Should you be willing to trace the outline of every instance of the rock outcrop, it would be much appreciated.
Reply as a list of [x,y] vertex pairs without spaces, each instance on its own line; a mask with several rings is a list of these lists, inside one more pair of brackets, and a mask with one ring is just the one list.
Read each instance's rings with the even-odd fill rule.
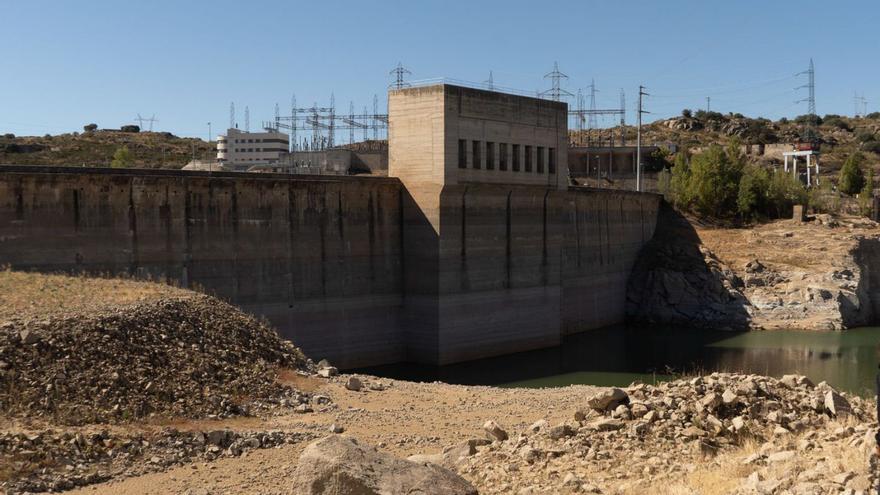
[[292,493],[306,495],[378,495],[395,494],[476,495],[477,491],[471,484],[453,472],[434,463],[418,463],[397,458],[360,443],[353,438],[340,435],[332,435],[310,444],[300,456],[293,479]]
[[876,320],[880,301],[880,254],[880,234],[875,223],[865,219],[832,217],[818,214],[810,222],[779,221],[746,229],[695,228],[685,219],[667,207],[661,209],[655,238],[646,245],[630,277],[627,296],[627,315],[632,322],[674,324],[700,328],[740,330],[751,329],[786,329],[837,330],[870,324]]

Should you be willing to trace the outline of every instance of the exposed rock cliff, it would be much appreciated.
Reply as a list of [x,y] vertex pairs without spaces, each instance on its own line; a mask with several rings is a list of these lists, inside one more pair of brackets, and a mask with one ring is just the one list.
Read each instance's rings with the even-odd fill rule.
[[661,213],[656,237],[646,248],[631,277],[628,298],[628,315],[635,321],[735,329],[755,328],[824,330],[849,328],[874,323],[880,301],[880,229],[875,222],[856,217],[834,218],[827,215],[818,215],[806,222],[779,221],[747,229],[723,229],[695,228],[669,208]]

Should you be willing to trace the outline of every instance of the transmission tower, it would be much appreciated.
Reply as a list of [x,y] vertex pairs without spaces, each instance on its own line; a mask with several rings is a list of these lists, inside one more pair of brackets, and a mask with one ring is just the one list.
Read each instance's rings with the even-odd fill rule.
[[854,104],[855,110],[854,117],[865,117],[867,114],[867,99],[862,95],[860,96],[856,93],[854,93]]
[[626,135],[625,128],[625,124],[626,102],[625,93],[623,88],[621,88],[619,96],[620,100],[620,145],[625,146]]
[[493,73],[490,69],[488,79],[484,81],[484,85],[485,83],[489,91],[494,91],[494,84]]
[[247,105],[245,108],[245,132],[250,132],[250,119],[249,108]]
[[807,84],[800,86],[795,89],[808,89],[808,96],[805,98],[798,101],[797,103],[807,102],[808,106],[808,123],[805,129],[805,138],[811,141],[815,139],[816,110],[815,101],[815,71],[812,57],[809,64],[809,68],[805,71],[799,73],[796,75],[807,75],[808,80]]
[[229,117],[229,129],[232,129],[236,127],[235,124],[235,109],[234,102],[230,102]]
[[[378,128],[377,123],[374,116],[372,123],[373,127],[373,140],[376,141],[378,140]],[[378,115],[378,96],[374,93],[373,102],[373,116]]]
[[544,75],[544,79],[551,79],[551,89],[545,91],[539,94],[542,96],[548,96],[555,101],[561,101],[562,97],[573,97],[573,94],[561,88],[560,83],[562,79],[568,79],[568,76],[558,70],[558,63],[554,61],[554,70]]
[[596,88],[594,80],[591,80],[590,91],[590,108],[591,112],[589,117],[588,128],[593,129],[597,127],[597,118],[595,113],[596,107],[596,94],[598,91]]
[[[278,122],[280,119],[280,110],[279,103],[276,102],[274,110],[275,122]],[[276,130],[277,132],[277,127]]]
[[[294,118],[291,123],[291,125],[289,129],[290,133],[289,142],[290,140],[291,151],[297,151],[298,147],[297,138],[297,122]],[[291,100],[291,116],[295,116],[297,107],[296,102],[296,98],[295,93],[292,93]],[[280,125],[280,121],[278,124]]]
[[404,75],[411,75],[411,72],[407,69],[399,62],[397,66],[388,74],[395,75],[395,82],[391,85],[396,89],[400,89],[404,87],[408,87],[411,85],[404,81]]

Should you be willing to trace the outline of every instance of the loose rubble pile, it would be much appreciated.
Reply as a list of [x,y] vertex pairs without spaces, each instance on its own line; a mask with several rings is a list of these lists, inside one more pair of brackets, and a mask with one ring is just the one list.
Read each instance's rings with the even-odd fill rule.
[[59,491],[100,482],[119,477],[126,477],[161,470],[199,460],[210,461],[220,457],[238,456],[247,451],[307,441],[315,438],[312,433],[278,431],[238,432],[229,430],[197,431],[184,431],[168,428],[156,434],[117,435],[102,431],[88,434],[80,433],[46,431],[39,434],[0,433],[0,475],[13,481],[0,482],[0,489],[6,493]]
[[[652,385],[635,384],[626,389],[610,389],[585,400],[585,407],[575,412],[571,420],[553,426],[542,419],[514,436],[491,420],[484,425],[488,441],[475,439],[424,459],[456,469],[483,493],[637,493],[642,489],[682,480],[701,466],[711,465],[720,456],[746,452],[745,446],[757,446],[754,453],[736,463],[746,468],[730,474],[745,493],[774,493],[781,489],[801,487],[790,493],[828,493],[828,489],[866,490],[874,480],[867,470],[869,451],[873,449],[872,404],[857,397],[846,397],[823,382],[815,386],[807,377],[788,375],[779,380],[763,376],[714,373],[709,376]],[[864,459],[864,465],[842,469],[827,456],[835,445],[842,451],[857,449]],[[810,459],[811,472],[791,471],[786,478],[765,466],[792,460],[795,456],[800,460]]]
[[276,383],[279,367],[308,371],[312,366],[296,347],[280,338],[270,327],[229,305],[207,296],[194,294],[186,297],[168,297],[153,301],[78,314],[73,311],[41,321],[15,319],[0,323],[0,412],[7,415],[33,418],[38,416],[60,424],[77,424],[134,420],[154,415],[213,418],[252,413],[256,409],[279,404],[293,407],[309,401],[308,395]]

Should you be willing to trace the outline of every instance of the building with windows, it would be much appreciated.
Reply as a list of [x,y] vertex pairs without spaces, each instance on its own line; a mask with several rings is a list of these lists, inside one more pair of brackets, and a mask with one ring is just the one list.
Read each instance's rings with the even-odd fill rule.
[[276,164],[286,160],[289,150],[289,137],[285,134],[273,131],[261,132],[244,132],[234,128],[229,128],[226,135],[217,136],[217,161],[229,169],[236,171],[244,171],[255,165]]
[[568,186],[568,168],[567,105],[563,102],[444,84],[389,91],[389,114],[395,117],[389,129],[389,176],[399,177],[405,184],[427,184],[448,185],[478,183],[537,185],[563,189]]

